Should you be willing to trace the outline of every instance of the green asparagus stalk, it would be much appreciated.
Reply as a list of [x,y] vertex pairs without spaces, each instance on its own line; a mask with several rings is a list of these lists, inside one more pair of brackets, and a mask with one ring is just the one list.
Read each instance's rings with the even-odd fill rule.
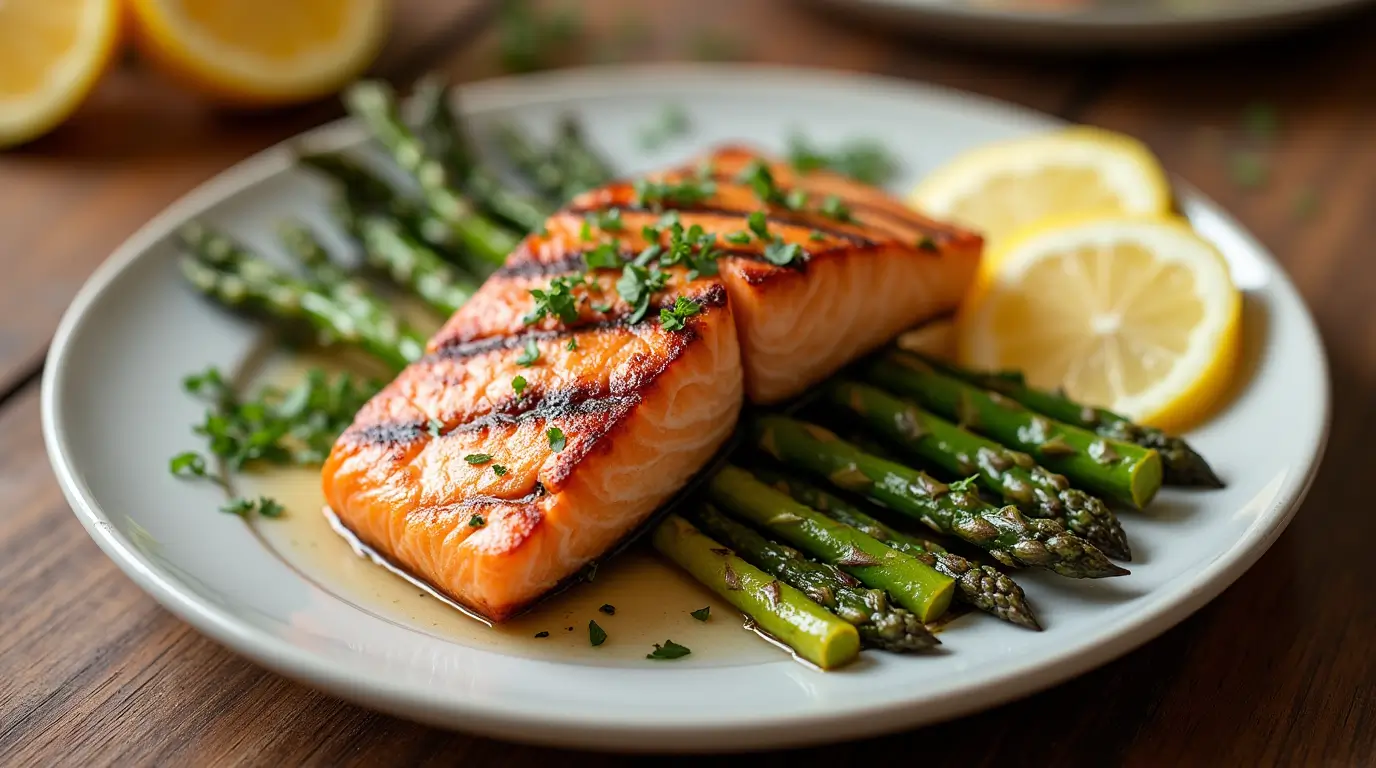
[[368,266],[384,274],[393,282],[417,296],[434,309],[446,316],[452,315],[476,292],[478,285],[408,232],[395,219],[379,214],[362,214],[351,222],[362,244],[364,259]]
[[334,262],[326,248],[309,225],[299,221],[283,221],[278,228],[278,237],[285,248],[307,271],[312,279],[335,294],[342,293],[355,295],[367,292],[367,288],[356,276]]
[[231,239],[193,221],[179,231],[180,243],[192,255],[181,262],[183,274],[196,289],[227,307],[248,310],[289,323],[303,324],[313,328],[323,344],[340,343],[359,347],[398,370],[424,354],[425,339],[396,318],[384,304],[369,297],[361,297],[356,301],[342,301],[327,288],[296,279],[252,253]]
[[551,151],[551,161],[562,170],[563,178],[562,195],[566,200],[582,192],[611,181],[616,176],[611,167],[588,142],[578,121],[569,114],[561,119],[555,141]]
[[706,536],[685,519],[677,515],[670,515],[653,530],[651,539],[654,547],[697,580],[739,609],[759,627],[791,648],[796,655],[824,669],[837,668],[855,659],[860,649],[859,633],[853,625],[830,613],[798,590],[780,582],[742,559],[728,548]]
[[1074,485],[1140,509],[1151,500],[1161,485],[1162,466],[1159,454],[1154,450],[1100,436],[1029,411],[1012,400],[941,373],[919,357],[906,352],[891,351],[862,365],[866,378],[889,391],[916,399],[921,405],[1012,448],[1026,452],[1051,471],[1067,476]]
[[430,210],[451,227],[464,248],[487,261],[500,265],[518,243],[518,236],[474,210],[472,203],[451,187],[451,180],[442,163],[429,155],[421,142],[399,116],[394,95],[386,84],[376,81],[362,81],[345,90],[344,101],[350,113],[360,120],[391,155],[394,161],[416,180]]
[[898,652],[920,651],[940,643],[915,615],[902,608],[890,605],[886,594],[880,590],[863,588],[858,580],[830,565],[809,561],[797,550],[768,540],[752,529],[728,518],[709,504],[699,509],[689,519],[706,534],[736,551],[745,560],[800,591],[856,627],[865,646]]
[[421,115],[420,125],[425,145],[442,164],[453,179],[461,180],[465,190],[486,213],[526,233],[540,228],[553,211],[551,207],[506,188],[496,177],[476,162],[453,108],[448,88],[439,77],[427,76],[418,83],[412,97],[420,105]]
[[911,555],[955,580],[957,600],[1006,621],[1034,630],[1041,630],[1021,587],[1008,576],[991,566],[974,563],[963,557],[949,552],[934,542],[897,530],[838,496],[827,492],[790,474],[763,468],[751,468],[752,473],[762,481],[789,495],[799,502],[839,522],[857,529],[897,550]]
[[493,133],[498,148],[507,158],[513,168],[547,199],[558,204],[565,202],[565,190],[566,182],[563,169],[557,164],[549,153],[538,146],[519,128],[508,122],[496,126]]
[[1181,438],[1171,436],[1158,429],[1134,423],[1129,419],[1106,409],[1081,405],[1060,394],[1027,386],[1020,374],[975,372],[923,357],[925,361],[947,374],[1013,399],[1031,410],[1061,422],[1092,431],[1102,437],[1134,444],[1157,451],[1162,458],[1164,481],[1166,485],[1221,488],[1225,485],[1205,460]]
[[981,501],[968,480],[948,486],[915,469],[867,454],[823,428],[782,416],[762,416],[751,419],[750,430],[753,442],[776,460],[825,479],[838,488],[862,494],[880,504],[917,519],[938,532],[953,535],[987,551],[1005,565],[1039,566],[1071,578],[1095,578],[1123,575],[1129,572],[1110,562],[1098,549],[1051,520],[1025,518],[1014,506],[996,508]]
[[1030,516],[1056,520],[1115,559],[1130,560],[1130,550],[1119,520],[1102,501],[1070,486],[1068,479],[1039,466],[1028,456],[976,435],[877,388],[836,377],[824,385],[828,400],[856,415],[885,440],[951,474],[964,477],[976,472],[980,484]]
[[954,580],[910,556],[894,550],[859,531],[836,522],[762,483],[740,468],[728,465],[717,472],[708,485],[709,497],[721,507],[820,559],[842,569],[868,586],[886,591],[897,603],[915,614],[924,622],[933,621],[947,610],[954,593]]

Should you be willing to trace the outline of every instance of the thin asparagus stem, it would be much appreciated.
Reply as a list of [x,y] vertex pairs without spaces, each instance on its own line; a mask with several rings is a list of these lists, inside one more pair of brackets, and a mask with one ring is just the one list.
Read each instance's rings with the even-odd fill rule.
[[394,161],[416,180],[428,207],[453,230],[465,248],[476,255],[495,264],[501,264],[518,243],[517,236],[476,211],[470,201],[454,190],[444,165],[429,155],[421,142],[399,116],[394,95],[388,85],[377,81],[362,81],[345,90],[344,101],[350,113],[360,120],[391,155]]
[[249,251],[228,237],[194,221],[178,232],[180,243],[192,255],[181,262],[183,274],[196,289],[227,307],[252,311],[283,322],[312,327],[323,344],[341,343],[359,347],[398,370],[423,355],[426,339],[395,317],[384,303],[372,296],[360,296],[351,301],[343,301],[321,286],[294,278]]
[[752,529],[732,520],[710,505],[704,505],[689,515],[689,519],[703,532],[734,550],[745,560],[802,592],[843,619],[856,626],[864,646],[899,652],[920,651],[940,644],[914,613],[889,604],[887,595],[881,590],[863,588],[859,581],[833,566],[809,561],[795,549],[769,540]]
[[1028,410],[1012,400],[937,371],[921,358],[906,352],[890,351],[862,365],[863,376],[884,389],[917,400],[921,405],[976,432],[986,435],[1008,447],[1026,452],[1047,469],[1067,476],[1075,485],[1139,509],[1146,505],[1159,489],[1162,475],[1161,459],[1158,452],[1129,443],[1104,438],[1080,428],[1057,422]]
[[1050,520],[1027,519],[1014,507],[995,508],[981,501],[977,493],[963,482],[948,486],[917,470],[867,454],[820,427],[781,416],[762,416],[752,419],[749,428],[754,443],[775,459],[820,477],[839,488],[858,493],[920,521],[937,532],[954,535],[985,550],[1006,565],[1040,566],[1072,578],[1095,578],[1123,575],[1129,572],[1113,564],[1097,548]]
[[1072,487],[1066,478],[1038,466],[1032,458],[974,434],[879,389],[837,377],[823,385],[829,401],[858,417],[889,443],[956,476],[978,475],[979,483],[1030,516],[1056,520],[1115,559],[1130,560],[1130,550],[1119,520],[1101,500]]
[[411,235],[393,219],[375,214],[364,214],[356,221],[357,231],[363,245],[364,258],[369,266],[382,272],[398,285],[413,293],[434,309],[448,316],[457,311],[478,289],[477,283],[463,275],[440,256]]
[[1005,621],[1034,630],[1041,630],[1022,589],[1013,579],[991,566],[979,564],[947,551],[936,543],[896,529],[863,511],[858,506],[789,474],[765,468],[752,467],[751,472],[762,481],[789,495],[799,502],[837,521],[855,528],[893,548],[911,555],[955,579],[957,588],[956,599]]
[[860,649],[859,633],[853,625],[832,614],[799,591],[751,565],[728,548],[705,535],[685,519],[677,515],[670,515],[653,530],[652,542],[655,549],[744,613],[762,629],[788,646],[800,657],[824,669],[839,667],[855,659]]
[[911,557],[888,547],[861,532],[833,521],[757,480],[747,472],[735,466],[725,466],[709,482],[708,495],[721,508],[843,570],[868,586],[886,591],[896,603],[913,612],[924,622],[933,621],[947,609],[955,591],[952,579]]
[[538,146],[518,127],[510,123],[503,123],[496,126],[493,131],[495,143],[517,172],[548,200],[557,204],[565,203],[565,173],[549,153]]
[[583,133],[581,126],[573,116],[567,115],[560,120],[556,139],[551,150],[551,161],[561,169],[563,175],[562,194],[566,200],[584,191],[605,184],[616,177],[612,168],[591,145]]
[[961,368],[923,356],[924,360],[943,372],[1015,400],[1030,409],[1056,420],[1095,432],[1102,437],[1127,442],[1158,451],[1162,458],[1164,481],[1166,485],[1223,488],[1224,484],[1202,456],[1180,438],[1171,436],[1158,429],[1134,423],[1129,419],[1106,409],[1085,406],[1061,394],[1027,386],[1020,374],[1006,373],[981,373]]

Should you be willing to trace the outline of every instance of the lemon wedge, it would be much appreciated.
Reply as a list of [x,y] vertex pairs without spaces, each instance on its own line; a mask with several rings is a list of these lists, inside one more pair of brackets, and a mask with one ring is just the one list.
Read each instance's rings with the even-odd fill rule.
[[1241,299],[1220,253],[1182,221],[1174,218],[1114,215],[1043,223],[1006,242],[985,261],[958,318],[958,358],[973,368],[1022,370],[1032,386],[1063,389],[1074,400],[1102,407],[1168,431],[1181,432],[1199,421],[1217,404],[1232,377],[1238,355]]
[[363,71],[375,56],[386,34],[389,4],[383,0],[130,0],[141,50],[179,80],[226,101],[240,104],[267,105],[304,101],[331,93]]
[[0,148],[15,145],[39,136],[65,120],[81,103],[113,59],[119,37],[121,13],[117,0],[4,0],[0,5]]
[[929,215],[965,225],[983,234],[992,246],[1019,229],[1046,218],[1098,212],[1143,215],[1165,215],[1170,211],[1171,196],[1167,178],[1159,163],[1146,147],[1131,137],[1087,126],[1078,126],[1047,134],[990,144],[963,153],[925,178],[909,195],[909,204]]

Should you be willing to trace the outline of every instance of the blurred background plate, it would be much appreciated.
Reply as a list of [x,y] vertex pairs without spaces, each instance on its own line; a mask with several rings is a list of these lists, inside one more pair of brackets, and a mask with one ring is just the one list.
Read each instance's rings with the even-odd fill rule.
[[1269,33],[1282,33],[1369,4],[1372,0],[806,0],[812,4],[870,22],[923,35],[974,42],[1071,51],[1164,49],[1244,39]]

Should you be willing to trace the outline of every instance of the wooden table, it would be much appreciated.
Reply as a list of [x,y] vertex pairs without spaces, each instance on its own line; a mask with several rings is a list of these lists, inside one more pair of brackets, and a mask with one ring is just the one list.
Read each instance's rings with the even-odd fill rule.
[[[1220,201],[1279,256],[1313,309],[1329,348],[1336,407],[1328,458],[1304,508],[1270,552],[1232,588],[1178,627],[1125,658],[1039,695],[940,727],[809,752],[828,761],[893,754],[920,743],[925,764],[1345,765],[1376,762],[1376,599],[1364,574],[1376,536],[1376,512],[1363,485],[1373,474],[1371,435],[1376,433],[1376,145],[1376,11],[1285,39],[1213,52],[1146,59],[1059,60],[944,48],[936,43],[892,40],[780,0],[623,0],[589,4],[590,44],[584,57],[687,58],[708,39],[733,39],[748,59],[872,71],[969,89],[1076,120],[1131,132],[1151,144],[1169,168]],[[44,352],[60,313],[86,276],[128,234],[171,200],[234,161],[336,113],[330,104],[254,116],[217,114],[133,66],[116,73],[78,119],[28,148],[0,158],[0,536],[0,764],[329,764],[496,762],[529,765],[583,761],[607,766],[626,758],[563,753],[439,731],[363,710],[267,673],[199,635],[156,605],[103,557],[72,516],[49,471],[40,438],[37,394]],[[470,80],[495,73],[492,32],[475,30],[474,3],[403,2],[394,41],[378,70],[401,80],[433,65]],[[1228,172],[1236,152],[1258,142],[1242,125],[1249,104],[1274,105],[1280,132],[1262,147],[1270,178],[1248,189]],[[797,754],[750,757],[762,765],[783,764]]]

